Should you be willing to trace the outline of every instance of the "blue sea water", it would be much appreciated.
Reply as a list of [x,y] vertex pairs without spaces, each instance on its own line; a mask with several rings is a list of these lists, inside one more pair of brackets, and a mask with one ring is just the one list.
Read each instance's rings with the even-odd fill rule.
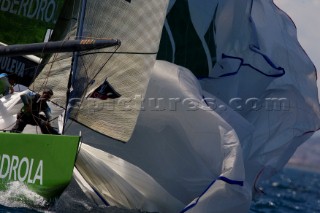
[[305,213],[320,213],[320,174],[318,173],[303,170],[294,168],[285,168],[282,172],[274,176],[269,180],[262,182],[261,187],[264,193],[251,205],[250,213],[258,212],[261,213],[294,213],[298,212]]
[[[264,192],[253,202],[249,213],[294,213],[298,212],[305,213],[320,213],[320,173],[311,172],[293,168],[285,168],[284,170],[270,179],[260,184],[261,190]],[[48,203],[40,197],[27,189],[22,187],[18,183],[14,183],[10,188],[10,190],[2,194],[0,192],[0,212],[33,212],[45,212],[49,213],[62,212],[95,212],[118,213],[137,213],[140,211],[134,210],[130,210],[113,207],[97,206],[90,201],[86,197],[79,189],[73,179],[70,185],[60,198],[54,202]]]

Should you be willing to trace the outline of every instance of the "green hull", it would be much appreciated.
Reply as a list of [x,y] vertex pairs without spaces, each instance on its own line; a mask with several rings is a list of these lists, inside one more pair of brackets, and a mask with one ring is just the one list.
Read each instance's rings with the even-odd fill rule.
[[80,139],[80,137],[74,136],[46,135],[25,134],[7,133],[0,133],[0,189],[5,190],[8,182],[17,181],[25,183],[31,190],[48,199],[59,196],[69,183],[72,177],[73,169]]

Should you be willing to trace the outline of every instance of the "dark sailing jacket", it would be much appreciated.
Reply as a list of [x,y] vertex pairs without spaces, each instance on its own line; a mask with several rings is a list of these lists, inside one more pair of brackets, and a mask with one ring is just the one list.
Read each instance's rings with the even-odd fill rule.
[[51,118],[51,110],[46,101],[41,101],[41,97],[39,94],[31,92],[28,93],[20,96],[24,104],[24,106],[21,110],[22,113],[27,114],[26,107],[27,109],[28,105],[31,105],[32,111],[32,115],[39,117],[39,113],[42,112],[44,112],[46,119],[50,120]]

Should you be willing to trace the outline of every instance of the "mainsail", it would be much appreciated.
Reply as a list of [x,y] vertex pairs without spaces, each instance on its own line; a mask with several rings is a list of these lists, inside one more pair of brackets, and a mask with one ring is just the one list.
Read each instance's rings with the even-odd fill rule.
[[[73,106],[69,105],[69,110],[71,118],[98,132],[102,133],[122,141],[127,141],[130,137],[134,128],[143,96],[147,85],[150,73],[154,63],[159,43],[166,3],[165,1],[150,1],[146,5],[144,1],[132,1],[119,0],[115,1],[87,1],[86,6],[82,38],[99,38],[112,37],[120,39],[122,43],[117,49],[111,50],[110,49],[80,53],[76,68],[77,74],[72,81],[72,86],[70,95],[70,99],[74,101]],[[71,55],[65,54],[52,55],[49,62],[31,87],[36,91],[40,91],[43,86],[51,87],[55,92],[56,101],[61,106],[66,106],[62,100],[66,93],[68,82],[68,73],[71,63]],[[102,100],[90,97],[91,93],[107,80],[116,92],[120,94],[122,98]],[[66,39],[76,36],[74,30],[67,35]],[[69,13],[73,11],[74,4],[69,4]],[[81,111],[78,110],[81,103]],[[74,25],[72,29],[77,29]]]

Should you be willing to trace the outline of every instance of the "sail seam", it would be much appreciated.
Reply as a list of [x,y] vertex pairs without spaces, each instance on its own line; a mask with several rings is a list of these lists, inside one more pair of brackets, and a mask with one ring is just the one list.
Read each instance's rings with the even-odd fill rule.
[[197,205],[200,199],[211,187],[217,180],[220,180],[231,185],[236,185],[243,186],[244,184],[244,182],[243,181],[233,180],[223,176],[219,176],[217,179],[213,180],[200,196],[193,202],[183,209],[181,212],[182,213],[186,212],[191,209]]

